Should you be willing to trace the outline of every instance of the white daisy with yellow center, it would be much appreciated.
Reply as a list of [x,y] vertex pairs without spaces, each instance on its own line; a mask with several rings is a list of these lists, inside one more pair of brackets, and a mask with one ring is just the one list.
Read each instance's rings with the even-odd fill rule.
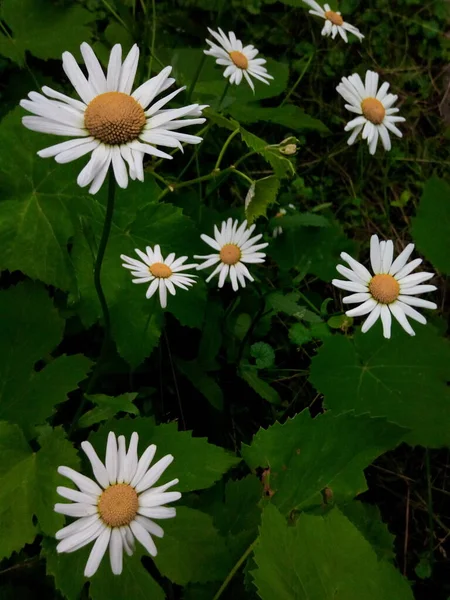
[[53,156],[58,163],[68,163],[90,153],[91,158],[78,177],[77,182],[82,188],[90,184],[89,192],[95,194],[101,188],[111,163],[117,184],[124,189],[128,184],[128,172],[131,179],[144,180],[143,161],[145,154],[168,159],[173,157],[156,147],[181,148],[181,142],[197,144],[203,141],[201,137],[182,133],[176,130],[184,127],[203,123],[205,119],[201,117],[202,106],[195,104],[175,109],[162,109],[166,104],[185,88],[181,88],[153,103],[156,96],[170,87],[175,81],[170,75],[172,67],[166,67],[156,76],[145,82],[132,93],[139,57],[139,48],[134,45],[122,64],[122,49],[119,43],[112,48],[106,76],[92,48],[85,42],[81,46],[81,53],[85,62],[88,78],[82,71],[71,53],[65,51],[62,56],[63,68],[81,100],[74,99],[46,86],[42,88],[43,94],[30,92],[27,99],[20,102],[21,106],[36,116],[27,116],[22,119],[24,126],[34,131],[75,138],[39,151],[38,155],[44,158]]
[[336,88],[339,94],[348,102],[345,106],[349,111],[360,115],[346,125],[345,131],[353,131],[348,140],[348,144],[352,145],[360,133],[362,133],[362,139],[367,140],[370,154],[375,154],[379,137],[386,151],[392,149],[389,131],[402,138],[402,133],[394,123],[406,121],[403,117],[393,115],[399,112],[399,108],[393,108],[393,104],[397,101],[398,96],[387,92],[390,84],[386,82],[382,84],[378,91],[378,85],[379,77],[377,73],[372,71],[366,71],[365,85],[358,74],[353,74],[348,77],[343,77],[340,84]]
[[166,455],[150,467],[156,452],[156,445],[150,445],[138,460],[138,434],[133,432],[127,452],[125,437],[120,435],[117,440],[114,433],[110,432],[107,441],[105,465],[99,458],[92,445],[85,440],[81,445],[91,464],[96,481],[89,478],[66,466],[59,467],[58,472],[69,479],[78,487],[78,491],[67,487],[57,487],[58,495],[74,502],[70,504],[57,503],[54,508],[56,512],[72,517],[79,517],[76,521],[57,532],[55,536],[58,541],[57,551],[61,553],[73,552],[94,541],[84,572],[87,578],[95,574],[108,547],[112,572],[117,575],[122,574],[123,550],[130,556],[133,554],[135,538],[139,541],[151,556],[157,556],[157,549],[151,536],[162,538],[165,531],[152,519],[168,519],[176,516],[175,508],[163,506],[180,499],[181,493],[165,491],[180,481],[175,479],[161,486],[153,487],[174,459],[173,455]]
[[183,273],[186,270],[197,267],[197,264],[184,264],[188,257],[184,256],[177,259],[175,254],[171,253],[164,259],[161,252],[160,246],[158,244],[153,248],[147,246],[145,253],[138,249],[135,249],[136,254],[142,259],[142,261],[123,255],[119,256],[125,262],[121,265],[130,270],[132,275],[136,278],[131,281],[136,284],[145,283],[150,283],[146,293],[147,299],[151,298],[159,288],[159,295],[161,307],[166,309],[167,303],[167,291],[172,295],[176,294],[176,287],[186,290],[195,282],[196,275]]
[[216,57],[216,64],[226,67],[223,74],[224,78],[229,78],[229,83],[239,85],[244,77],[252,90],[255,91],[254,85],[252,81],[252,77],[266,84],[273,78],[264,66],[266,60],[262,58],[256,58],[259,52],[253,45],[248,45],[244,47],[242,42],[236,38],[234,32],[229,32],[227,36],[220,27],[217,32],[208,28],[209,33],[218,41],[220,46],[207,39],[206,40],[210,47],[208,50],[204,50],[204,54]]
[[333,40],[338,33],[346,43],[348,41],[347,32],[351,33],[357,37],[362,41],[364,35],[360,32],[358,28],[346,22],[343,18],[340,12],[332,11],[329,4],[325,4],[323,8],[313,0],[302,0],[313,9],[308,11],[309,13],[322,18],[325,19],[325,23],[321,33],[324,36],[331,36]]
[[409,244],[393,261],[394,246],[391,240],[380,242],[377,236],[373,235],[370,242],[370,257],[373,274],[365,267],[346,253],[341,253],[341,258],[349,264],[350,269],[342,265],[336,267],[339,273],[346,277],[348,281],[333,279],[332,284],[341,289],[354,292],[352,295],[343,298],[343,304],[362,303],[356,308],[346,311],[346,315],[350,317],[369,315],[362,326],[362,333],[367,332],[380,317],[383,327],[383,336],[390,339],[392,314],[408,334],[415,335],[407,316],[422,324],[426,324],[426,318],[412,307],[419,307],[433,309],[438,308],[435,303],[414,297],[418,295],[436,290],[436,285],[420,285],[434,276],[431,272],[410,273],[421,264],[422,259],[415,259],[407,264],[409,258],[414,249],[414,244]]
[[255,281],[244,263],[264,263],[266,254],[259,251],[268,246],[268,243],[255,244],[262,238],[262,234],[251,237],[256,226],[252,225],[248,228],[245,220],[239,227],[239,222],[230,218],[226,221],[222,222],[220,230],[214,225],[214,239],[202,233],[201,238],[217,252],[206,255],[194,255],[194,259],[205,259],[204,263],[196,267],[200,270],[210,267],[219,263],[209,276],[206,281],[210,281],[215,275],[219,276],[218,288],[222,288],[229,275],[234,292],[238,290],[239,286],[246,287],[246,278],[250,281]]

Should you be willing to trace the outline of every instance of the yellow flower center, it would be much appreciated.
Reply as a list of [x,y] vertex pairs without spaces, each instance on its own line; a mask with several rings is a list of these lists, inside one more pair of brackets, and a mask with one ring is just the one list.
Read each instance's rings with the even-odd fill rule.
[[233,265],[239,262],[241,255],[241,250],[237,245],[233,244],[227,244],[222,247],[220,254],[220,258],[223,263],[229,265]]
[[233,51],[229,53],[229,55],[231,59],[236,66],[241,69],[247,69],[248,67],[248,60],[247,58],[242,52],[238,51]]
[[144,111],[140,104],[130,96],[124,93],[115,91],[101,94],[95,97],[88,105],[85,112],[84,121],[85,127],[92,136],[104,143],[108,145],[118,145],[127,143],[137,139],[146,123],[146,119]]
[[376,125],[380,124],[383,122],[386,112],[385,108],[381,102],[375,98],[370,97],[363,100],[361,104],[361,108],[364,116],[371,122]]
[[153,264],[149,267],[149,271],[154,277],[159,278],[169,278],[172,274],[172,270],[166,264],[159,262]]
[[127,525],[135,518],[139,505],[137,492],[129,484],[117,484],[109,487],[101,494],[98,504],[98,511],[101,518],[106,525],[110,527],[119,527]]
[[325,18],[332,22],[333,24],[337,26],[341,26],[344,22],[342,16],[333,11],[330,10],[325,12]]
[[398,298],[400,291],[400,286],[397,280],[392,275],[386,274],[378,274],[372,278],[369,284],[369,291],[375,300],[384,304],[389,304],[393,302]]

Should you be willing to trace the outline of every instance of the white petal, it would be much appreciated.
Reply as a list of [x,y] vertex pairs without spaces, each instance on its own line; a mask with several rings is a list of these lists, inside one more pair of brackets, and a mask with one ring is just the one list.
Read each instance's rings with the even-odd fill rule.
[[410,256],[414,249],[414,244],[408,244],[404,249],[393,262],[389,270],[389,274],[396,275],[406,264]]
[[85,130],[67,125],[61,124],[55,122],[41,117],[33,116],[26,116],[22,118],[22,124],[29,129],[37,132],[62,136],[83,137],[89,136],[89,133]]
[[388,240],[386,243],[382,259],[381,273],[388,273],[390,269],[392,264],[393,254],[394,249],[392,240]]
[[141,515],[153,519],[165,519],[172,518],[176,516],[176,509],[172,507],[157,507],[151,508],[139,507],[138,512]]
[[419,273],[411,274],[401,279],[397,279],[401,289],[402,290],[413,285],[417,285],[434,277],[436,274],[429,272],[421,272]]
[[378,302],[372,298],[370,298],[359,306],[346,312],[346,315],[350,317],[361,316],[366,314],[370,312],[374,309]]
[[332,283],[334,286],[347,291],[356,292],[367,292],[367,286],[359,283],[348,281],[344,281],[336,279],[332,279]]
[[84,75],[72,54],[68,52],[64,52],[62,56],[63,69],[78,94],[85,104],[88,104],[96,95],[95,91]]
[[399,295],[398,300],[406,304],[411,306],[415,306],[432,310],[437,309],[437,304],[433,302],[412,296]]
[[117,483],[124,483],[124,475],[126,455],[126,444],[125,437],[121,434],[118,438],[118,455],[117,453],[118,460],[117,479]]
[[93,140],[88,143],[79,144],[75,147],[69,150],[60,153],[55,156],[55,161],[60,164],[64,164],[76,160],[81,157],[95,150],[99,146],[99,142],[97,140]]
[[405,277],[411,273],[414,270],[422,263],[422,259],[418,258],[403,266],[400,270],[395,273],[395,278],[397,279],[401,279]]
[[153,281],[152,282],[148,288],[146,294],[146,298],[149,299],[152,297],[158,288],[160,284],[160,278],[159,280],[158,278]]
[[159,290],[159,294],[160,304],[162,308],[166,308],[167,304],[167,290],[164,279],[160,279]]
[[106,469],[109,477],[109,481],[111,485],[115,484],[117,481],[118,464],[117,447],[117,443],[115,434],[113,432],[109,432],[107,441],[107,445],[105,461]]
[[404,311],[400,303],[396,302],[389,305],[390,310],[396,319],[402,327],[409,335],[414,336],[415,333],[408,321]]
[[97,94],[102,94],[107,91],[106,78],[102,68],[92,48],[85,42],[83,42],[80,47],[81,52],[89,75],[89,82]]
[[78,532],[88,527],[93,523],[99,520],[98,514],[96,514],[86,517],[78,518],[77,520],[61,529],[56,532],[55,537],[56,540],[61,540]]
[[54,511],[61,514],[74,517],[83,517],[90,516],[97,513],[97,506],[91,504],[79,503],[69,504],[57,503],[54,507]]
[[85,569],[84,573],[85,577],[92,577],[96,572],[105,553],[109,543],[111,534],[111,529],[105,528],[97,539],[92,549],[87,563]]
[[137,69],[139,57],[139,50],[138,45],[134,44],[124,61],[122,66],[119,80],[118,91],[129,95],[131,92],[135,77]]
[[107,85],[108,91],[118,91],[121,69],[122,61],[121,63],[122,51],[121,44],[117,44],[112,48],[108,64],[107,73]]
[[138,464],[138,456],[137,449],[139,437],[137,433],[134,431],[131,437],[125,462],[125,466],[124,479],[125,483],[130,483],[134,476],[136,472]]
[[342,301],[345,304],[350,304],[364,302],[372,297],[370,293],[366,292],[368,293],[356,293],[349,296],[343,298]]
[[104,489],[109,486],[109,479],[107,470],[103,463],[100,460],[95,450],[90,442],[85,441],[80,444],[82,448],[89,460],[95,477],[100,484]]
[[372,278],[372,274],[368,271],[369,270],[345,252],[342,252],[340,256],[344,260],[345,260],[364,283],[368,283]]
[[143,454],[140,459],[134,476],[130,483],[131,487],[135,488],[140,482],[144,475],[146,474],[147,470],[153,459],[157,449],[156,445],[152,444],[153,445],[148,446]]
[[410,287],[409,287],[402,289],[401,290],[401,294],[404,295],[412,295],[425,293],[434,291],[437,289],[436,286],[432,285],[418,285]]
[[368,331],[374,324],[378,319],[380,315],[382,305],[378,304],[372,311],[367,318],[363,324],[361,328],[362,333],[364,333]]
[[89,495],[100,495],[102,491],[101,487],[91,479],[77,472],[69,467],[62,466],[58,467],[58,473],[72,480],[82,492],[86,493]]
[[407,304],[398,300],[395,303],[395,305],[398,305],[403,311],[406,315],[413,319],[422,324],[426,324],[427,322],[426,318],[423,315]]
[[130,523],[130,527],[133,533],[136,538],[144,547],[151,556],[157,556],[157,550],[155,545],[148,531],[142,527],[140,523],[135,520]]
[[103,523],[97,517],[97,519],[84,528],[73,534],[64,538],[57,546],[57,552],[61,553],[74,551],[90,543],[99,536],[104,527]]
[[147,508],[160,506],[166,504],[179,500],[181,497],[181,493],[177,492],[172,492],[158,493],[150,490],[147,492],[145,492],[139,496],[139,506]]
[[128,175],[125,163],[122,157],[120,147],[115,145],[112,149],[112,164],[116,181],[121,189],[126,189],[128,185]]
[[136,515],[135,520],[138,523],[146,530],[152,535],[161,538],[164,536],[164,530],[159,525],[148,518],[140,515]]
[[58,495],[74,502],[96,505],[97,504],[98,496],[88,494],[62,486],[58,486],[57,491]]
[[387,305],[382,305],[381,308],[381,317],[383,329],[383,334],[385,338],[389,339],[391,336],[391,324],[392,320],[391,313]]
[[52,157],[64,152],[87,144],[91,144],[95,139],[91,136],[88,137],[70,140],[54,145],[39,151],[37,153],[41,158],[45,158]]
[[109,545],[110,559],[110,563],[113,574],[118,575],[122,574],[123,560],[123,551],[122,536],[120,532],[119,528],[113,528],[111,533],[111,537]]
[[135,489],[138,494],[146,490],[154,484],[161,476],[170,464],[173,462],[174,458],[171,454],[165,456],[152,466],[142,478],[136,486],[135,484]]

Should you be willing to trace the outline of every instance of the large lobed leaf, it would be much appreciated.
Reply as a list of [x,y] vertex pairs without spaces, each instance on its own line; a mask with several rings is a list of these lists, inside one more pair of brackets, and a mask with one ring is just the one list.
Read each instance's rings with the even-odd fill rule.
[[252,573],[259,597],[264,600],[341,600],[414,600],[408,583],[390,563],[384,560],[379,560],[373,548],[358,530],[338,509],[334,508],[323,516],[316,516],[304,513],[300,515],[296,523],[289,526],[280,512],[270,504],[264,509],[259,537],[255,547],[254,556],[257,567]]
[[382,418],[374,418],[367,415],[357,416],[350,412],[336,416],[331,411],[312,419],[307,409],[292,418],[287,420],[283,425],[277,422],[266,430],[260,429],[249,446],[243,445],[242,452],[244,459],[251,468],[263,467],[269,469],[265,477],[266,484],[269,488],[273,503],[284,513],[315,505],[321,501],[320,494],[326,487],[332,494],[334,499],[341,502],[352,498],[367,488],[363,470],[379,455],[397,445],[407,430]]
[[338,413],[353,409],[358,414],[369,412],[375,416],[382,416],[411,430],[404,439],[412,445],[417,444],[434,447],[450,444],[450,390],[447,384],[450,377],[450,344],[429,326],[418,326],[416,336],[412,338],[396,326],[391,340],[382,338],[380,328],[372,330],[365,334],[358,331],[352,339],[337,335],[327,339],[313,360],[310,378],[317,390],[324,394],[327,407]]
[[62,356],[52,360],[39,371],[35,370],[35,365],[40,359],[47,358],[63,338],[64,320],[60,317],[43,286],[26,282],[0,292],[0,353],[3,358],[0,364],[0,419],[5,419],[19,424],[29,432],[37,425],[42,423],[53,413],[55,405],[65,401],[69,392],[77,388],[78,383],[86,377],[92,364],[84,355]]

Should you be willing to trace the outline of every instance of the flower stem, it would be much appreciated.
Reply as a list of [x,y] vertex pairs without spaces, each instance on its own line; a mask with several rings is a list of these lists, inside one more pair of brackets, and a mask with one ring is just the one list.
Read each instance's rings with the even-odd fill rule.
[[94,268],[94,284],[100,304],[103,316],[104,326],[105,331],[104,338],[104,344],[109,340],[110,334],[110,315],[106,300],[101,283],[101,270],[106,248],[110,233],[114,208],[116,184],[113,171],[111,167],[108,178],[108,193],[106,211],[102,232]]
[[246,549],[246,550],[231,570],[212,600],[218,600],[242,565],[253,550],[256,540]]
[[226,84],[221,97],[218,104],[217,110],[220,111],[221,106],[225,98],[230,85],[229,81],[227,80]]
[[150,58],[148,66],[147,78],[149,78],[151,74],[152,69],[152,65],[154,54],[155,43],[156,33],[156,4],[155,0],[152,0],[152,34],[151,43]]
[[187,91],[187,103],[189,104],[191,98],[197,82],[203,67],[204,63],[206,59],[206,55],[202,53],[202,57],[197,67],[197,69]]
[[225,142],[220,152],[214,168],[214,170],[215,170],[219,169],[220,165],[226,150],[234,137],[239,133],[239,128],[237,128],[231,133]]
[[86,389],[76,411],[68,432],[69,437],[75,428],[81,416],[87,401],[87,397],[92,391],[100,375],[100,366],[105,356],[110,339],[110,316],[108,307],[104,293],[101,284],[101,270],[106,248],[110,233],[114,208],[116,184],[112,168],[111,166],[108,178],[108,191],[106,211],[100,242],[98,248],[94,269],[94,283],[102,311],[104,324],[104,335],[102,344],[100,354]]

